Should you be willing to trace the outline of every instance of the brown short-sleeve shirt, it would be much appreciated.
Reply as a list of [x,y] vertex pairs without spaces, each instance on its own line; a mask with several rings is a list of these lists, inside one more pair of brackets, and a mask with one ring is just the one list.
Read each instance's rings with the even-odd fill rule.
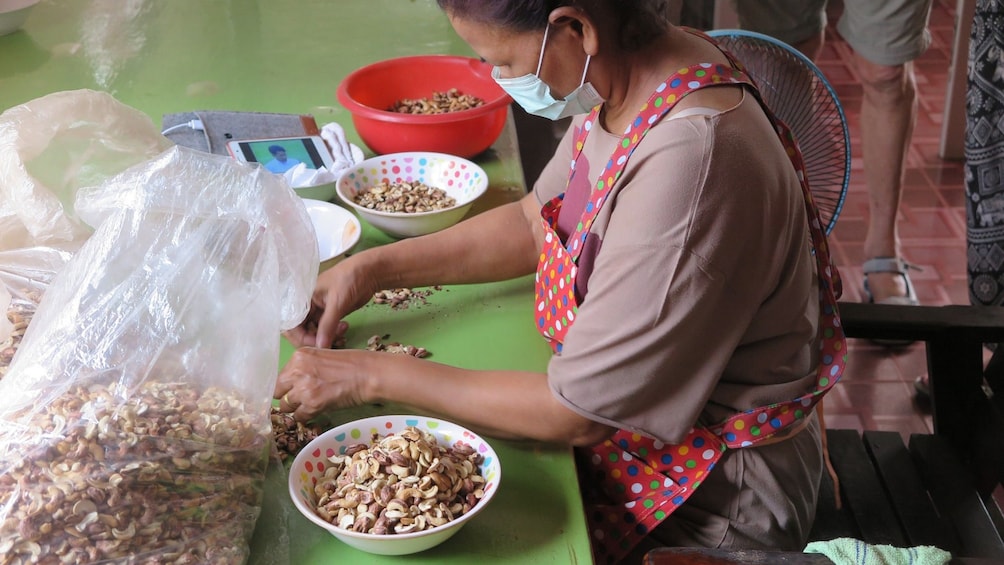
[[[591,419],[674,443],[682,440],[694,425],[716,423],[736,412],[795,398],[813,389],[818,355],[818,285],[801,189],[794,169],[755,98],[747,93],[741,103],[728,111],[661,120],[639,145],[589,231],[579,263],[579,311],[560,352],[548,366],[548,380],[555,396],[571,409]],[[717,478],[741,491],[743,483],[772,484],[775,489],[746,502],[743,512],[773,516],[766,523],[788,522],[786,535],[797,538],[806,532],[820,470],[817,434],[804,434],[795,441],[776,444],[775,455],[789,448],[808,460],[783,463],[736,465],[736,452],[729,452],[719,466],[727,476]],[[620,137],[593,127],[566,190],[574,129],[584,121],[577,117],[534,188],[541,204],[565,190],[559,226],[562,237],[577,222],[588,193]],[[735,496],[701,489],[686,506],[703,507],[723,519],[717,528],[737,527]],[[785,498],[785,493],[805,499],[793,509],[780,508],[768,501]],[[721,541],[760,537],[762,532],[747,530],[741,535],[722,533]],[[709,538],[707,530],[691,539],[705,545]],[[757,459],[756,448],[738,456]],[[743,476],[759,469],[761,477]],[[788,475],[783,485],[774,475]]]

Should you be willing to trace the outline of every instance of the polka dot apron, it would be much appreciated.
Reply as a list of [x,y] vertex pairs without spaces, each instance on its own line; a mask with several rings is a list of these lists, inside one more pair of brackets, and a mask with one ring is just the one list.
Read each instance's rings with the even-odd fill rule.
[[[821,352],[815,389],[802,397],[746,411],[708,428],[694,428],[681,444],[669,445],[622,429],[602,444],[579,451],[583,491],[595,562],[612,564],[627,554],[644,536],[687,500],[727,449],[755,446],[772,438],[779,432],[803,426],[814,405],[838,381],[846,362],[846,343],[836,310],[840,287],[840,277],[832,265],[820,218],[809,191],[802,158],[787,127],[773,116],[761,99],[755,85],[738,62],[726,53],[733,66],[706,63],[680,69],[657,88],[627,130],[601,173],[574,231],[564,243],[556,231],[563,193],[543,206],[541,214],[546,236],[537,267],[535,290],[538,328],[558,355],[565,336],[578,310],[575,294],[576,263],[591,225],[634,150],[651,127],[670,111],[681,98],[696,90],[721,84],[743,84],[754,94],[770,118],[800,178],[819,275]],[[600,113],[597,105],[576,134],[569,180],[575,173],[575,164]]]

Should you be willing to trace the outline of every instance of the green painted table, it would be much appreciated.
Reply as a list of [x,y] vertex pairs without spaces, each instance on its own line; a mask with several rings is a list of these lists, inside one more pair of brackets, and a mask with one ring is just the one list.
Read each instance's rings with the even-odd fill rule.
[[[0,38],[0,111],[56,91],[86,88],[105,91],[146,114],[158,125],[163,114],[210,109],[313,114],[321,125],[335,120],[346,128],[350,141],[360,145],[347,112],[336,103],[335,92],[341,78],[362,65],[391,57],[429,53],[473,54],[454,33],[432,0],[41,0],[22,31]],[[447,543],[421,554],[397,557],[373,556],[348,548],[294,512],[287,515],[291,564],[364,563],[589,563],[589,545],[570,450],[533,443],[494,441],[505,473],[498,494],[488,508]],[[473,368],[503,368],[544,371],[550,353],[532,325],[531,277],[492,284],[444,287],[429,296],[426,303],[403,311],[371,305],[351,315],[350,347],[363,347],[369,335],[390,334],[392,340],[427,347],[435,361]],[[478,159],[492,179],[488,194],[475,205],[472,214],[518,198],[525,192],[512,123],[492,149]],[[253,563],[262,563],[261,555],[288,543],[272,537],[289,505],[263,512],[253,544]],[[357,250],[391,241],[367,226]],[[373,407],[339,413],[336,418],[347,420],[379,410]],[[283,341],[281,364],[292,351]],[[283,486],[270,477],[273,494]],[[284,491],[278,501],[289,502]]]

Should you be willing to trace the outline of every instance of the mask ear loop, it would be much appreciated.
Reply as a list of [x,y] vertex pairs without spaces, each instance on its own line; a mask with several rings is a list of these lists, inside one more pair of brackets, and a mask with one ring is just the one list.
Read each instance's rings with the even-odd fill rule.
[[[542,66],[543,58],[546,47],[550,24],[545,27],[545,30],[541,48],[541,52],[538,61],[538,65],[535,74],[535,76],[539,78],[540,72]],[[580,81],[580,87],[584,85],[590,62],[591,57],[588,53],[587,56],[583,72]]]
[[541,72],[542,63],[546,46],[550,24],[548,23],[545,28],[544,36],[542,41],[541,50],[535,75],[539,78],[540,70]]

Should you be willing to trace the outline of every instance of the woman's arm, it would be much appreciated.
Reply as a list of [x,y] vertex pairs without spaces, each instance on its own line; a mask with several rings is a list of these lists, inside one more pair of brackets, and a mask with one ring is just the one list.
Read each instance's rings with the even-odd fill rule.
[[537,202],[533,194],[527,194],[520,201],[489,210],[439,232],[370,249],[347,258],[319,276],[312,300],[311,310],[304,322],[285,335],[295,346],[314,346],[329,347],[340,331],[339,322],[344,316],[366,304],[376,291],[391,288],[406,288],[439,284],[461,284],[503,280],[533,272],[542,236]]
[[615,429],[582,417],[559,402],[550,391],[545,374],[521,371],[478,371],[458,368],[408,356],[357,350],[345,351],[308,348],[298,349],[280,373],[274,395],[280,399],[280,410],[293,411],[297,420],[306,421],[331,410],[378,402],[402,404],[439,415],[492,437],[539,440],[574,445],[592,445],[606,439]]
[[426,286],[436,284],[460,284],[489,282],[508,279],[530,273],[535,269],[540,243],[539,207],[532,193],[524,196],[520,201],[494,208],[439,232],[398,242],[368,250],[355,256],[355,260],[379,283],[376,289]]

